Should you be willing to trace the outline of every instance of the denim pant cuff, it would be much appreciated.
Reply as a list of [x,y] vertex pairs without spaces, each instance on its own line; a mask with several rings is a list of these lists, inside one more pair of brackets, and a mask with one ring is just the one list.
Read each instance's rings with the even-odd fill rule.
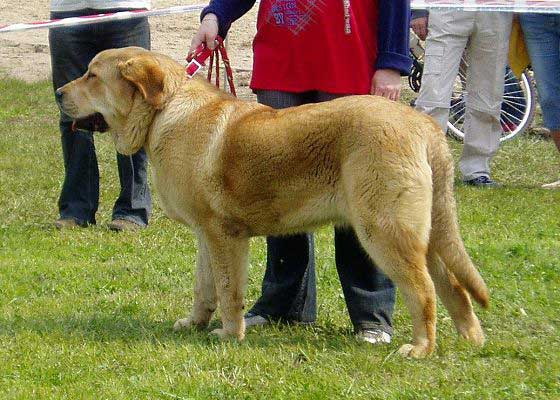
[[269,320],[277,322],[279,321],[284,322],[298,322],[306,324],[311,324],[316,322],[316,318],[303,317],[302,315],[289,314],[287,315],[272,315],[268,313],[264,310],[256,306],[247,312],[254,315],[258,315]]

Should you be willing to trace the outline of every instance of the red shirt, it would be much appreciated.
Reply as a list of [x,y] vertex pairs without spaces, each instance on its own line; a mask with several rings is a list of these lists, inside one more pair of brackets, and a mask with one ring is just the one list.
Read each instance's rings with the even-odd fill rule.
[[369,94],[377,55],[377,36],[378,20],[377,0],[261,0],[259,9],[257,24],[257,33],[253,43],[254,57],[253,73],[250,88],[296,92],[316,90],[337,94]]

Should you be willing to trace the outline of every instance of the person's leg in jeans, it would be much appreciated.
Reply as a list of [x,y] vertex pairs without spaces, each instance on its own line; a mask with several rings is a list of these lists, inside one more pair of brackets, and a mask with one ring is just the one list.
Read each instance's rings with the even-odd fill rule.
[[[392,324],[392,315],[394,307],[396,291],[393,282],[377,267],[369,256],[363,249],[352,228],[337,228],[335,230],[335,260],[337,269],[351,321],[356,332],[367,330],[380,330],[390,335],[393,333]],[[342,96],[319,92],[316,100],[320,102],[331,100]]]
[[335,228],[335,260],[350,318],[356,332],[367,330],[380,330],[390,335],[393,333],[392,324],[392,317],[395,301],[395,287],[393,283],[373,262],[369,256],[363,249],[352,228]]
[[[72,119],[61,111],[59,126],[60,126],[65,175],[58,203],[61,219],[73,219],[80,225],[95,224],[95,214],[98,208],[99,192],[99,173],[92,132],[83,131],[71,132]],[[51,29],[49,33],[49,40],[51,56],[53,86],[55,90],[68,82],[81,76],[86,70],[89,62],[97,52],[96,48],[95,39],[90,26]],[[51,14],[52,19],[82,15],[78,13],[64,12]]]
[[[108,48],[135,45],[149,49],[150,39],[149,25],[146,19],[136,19],[129,21],[122,21],[68,28],[52,29],[49,34],[53,75],[53,85],[55,90],[59,87],[83,74],[92,58],[100,51]],[[65,177],[59,201],[60,216],[64,219],[74,219],[79,224],[95,223],[95,214],[98,208],[99,194],[99,173],[92,132],[83,131],[71,132],[72,119],[61,112],[60,124],[65,170]],[[113,218],[124,218],[141,225],[146,225],[151,208],[151,201],[147,181],[147,158],[143,149],[132,156],[117,155],[121,192],[113,210]],[[53,13],[51,18],[63,18],[88,14],[96,14],[97,10],[89,10],[85,14],[83,11],[59,13]]]
[[[142,226],[146,226],[151,212],[151,198],[148,185],[147,156],[143,148],[133,155],[127,156],[117,153],[117,161],[121,191],[114,205],[112,219],[122,219],[130,221]],[[150,28],[147,18],[140,18],[128,20],[104,23],[98,25],[98,37],[103,48],[99,49],[117,48],[129,46],[136,46],[150,49]]]
[[[539,100],[543,114],[544,127],[548,128],[558,150],[560,151],[560,15],[552,14],[523,14],[519,16],[537,85]],[[560,180],[542,186],[546,188],[560,188]]]
[[[258,315],[270,319],[306,322],[314,322],[316,318],[316,292],[313,235],[309,233],[279,237],[267,237],[267,260],[261,295],[255,304],[248,313],[247,317]],[[291,93],[276,91],[257,91],[258,102],[278,109],[300,105],[310,102],[310,93]]]

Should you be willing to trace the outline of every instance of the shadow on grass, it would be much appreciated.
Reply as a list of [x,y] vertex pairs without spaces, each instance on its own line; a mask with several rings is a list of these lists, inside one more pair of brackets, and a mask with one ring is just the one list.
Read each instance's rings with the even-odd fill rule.
[[503,191],[511,189],[512,190],[527,190],[536,191],[544,193],[548,193],[553,194],[553,190],[542,188],[542,184],[550,182],[544,182],[537,184],[532,184],[512,182],[498,182],[498,187],[477,187],[465,184],[462,178],[456,176],[454,183],[455,188],[464,188],[468,190],[477,191],[475,190],[497,191],[495,190]]
[[[28,318],[17,317],[10,319],[0,319],[0,337],[11,337],[29,334],[35,334],[45,338],[51,337],[55,339],[62,336],[69,340],[74,339],[93,342],[111,342],[115,341],[134,342],[142,342],[166,345],[170,344],[181,345],[185,344],[203,347],[222,342],[217,336],[211,334],[212,330],[221,327],[220,321],[215,319],[210,323],[209,329],[199,330],[192,329],[174,333],[172,327],[175,321],[158,321],[146,316],[134,316],[119,314],[97,314],[95,315],[72,315],[40,318],[36,317]],[[244,342],[253,347],[275,348],[279,346],[302,345],[338,350],[346,348],[350,342],[355,341],[352,331],[346,328],[273,323],[264,327],[254,327],[247,330]]]

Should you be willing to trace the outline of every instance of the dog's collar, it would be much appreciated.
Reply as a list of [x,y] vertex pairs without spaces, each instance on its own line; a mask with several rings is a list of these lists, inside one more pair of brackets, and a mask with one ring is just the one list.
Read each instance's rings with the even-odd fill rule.
[[225,70],[228,83],[230,89],[230,93],[236,96],[236,93],[233,81],[233,74],[229,59],[223,40],[219,35],[215,38],[216,46],[213,50],[209,49],[204,42],[197,47],[195,51],[187,56],[186,60],[188,64],[186,68],[187,76],[191,78],[204,66],[205,61],[210,58],[207,79],[211,82],[214,59],[215,56],[216,60],[216,72],[215,83],[218,88],[220,87],[219,78],[219,59],[221,55]]

